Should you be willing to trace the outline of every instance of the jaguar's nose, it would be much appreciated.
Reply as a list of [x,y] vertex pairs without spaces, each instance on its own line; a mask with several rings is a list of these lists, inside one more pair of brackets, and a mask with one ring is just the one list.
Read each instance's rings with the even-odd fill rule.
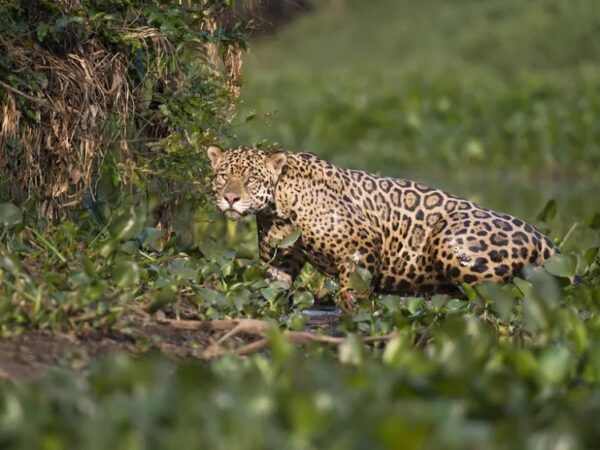
[[240,200],[240,196],[238,194],[234,193],[225,193],[224,196],[225,200],[229,203],[230,206],[234,206],[232,205],[239,200]]

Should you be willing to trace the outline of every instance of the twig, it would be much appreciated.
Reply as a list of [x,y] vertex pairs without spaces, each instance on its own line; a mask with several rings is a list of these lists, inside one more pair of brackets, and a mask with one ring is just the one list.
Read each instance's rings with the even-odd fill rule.
[[[254,353],[261,350],[267,346],[268,342],[268,338],[262,338],[258,340],[248,344],[246,344],[232,351],[237,355],[241,356],[249,354]],[[208,347],[201,355],[203,359],[214,359],[223,356],[231,351],[220,346],[216,345]]]
[[[217,358],[227,353],[232,352],[239,355],[243,355],[262,350],[268,343],[268,334],[273,326],[270,322],[254,319],[215,320],[210,321],[179,320],[163,318],[158,318],[158,322],[177,328],[186,330],[227,331],[224,335],[206,349],[201,355],[205,359]],[[290,331],[284,331],[283,336],[291,342],[298,344],[306,344],[314,342],[336,345],[341,345],[346,341],[346,337],[336,337],[308,332]],[[232,350],[222,347],[223,343],[242,333],[260,337],[260,339]],[[363,342],[367,343],[387,341],[396,336],[396,332],[391,332],[385,335],[364,337]]]
[[10,85],[0,80],[0,86],[1,86],[8,90],[12,91],[12,92],[29,100],[35,102],[44,106],[51,109],[53,108],[51,106],[46,100],[34,97],[33,97]]

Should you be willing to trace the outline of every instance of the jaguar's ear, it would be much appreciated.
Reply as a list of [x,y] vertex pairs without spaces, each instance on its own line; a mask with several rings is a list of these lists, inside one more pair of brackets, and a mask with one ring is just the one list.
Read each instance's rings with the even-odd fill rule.
[[207,151],[207,155],[210,161],[212,168],[214,169],[222,155],[223,151],[218,145],[212,145],[208,147]]
[[277,176],[279,176],[287,161],[287,156],[285,152],[281,151],[279,152],[275,152],[268,155],[266,163],[268,168]]

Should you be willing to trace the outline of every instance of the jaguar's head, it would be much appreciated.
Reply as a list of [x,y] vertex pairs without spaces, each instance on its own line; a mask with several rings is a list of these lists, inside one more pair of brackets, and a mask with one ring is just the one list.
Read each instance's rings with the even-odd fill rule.
[[230,219],[237,220],[243,215],[256,213],[266,208],[269,204],[274,202],[275,189],[276,183],[286,163],[286,152],[269,153],[258,149],[240,148],[224,151],[219,147],[212,145],[208,148],[207,153],[213,172],[212,187],[216,200],[217,207]]

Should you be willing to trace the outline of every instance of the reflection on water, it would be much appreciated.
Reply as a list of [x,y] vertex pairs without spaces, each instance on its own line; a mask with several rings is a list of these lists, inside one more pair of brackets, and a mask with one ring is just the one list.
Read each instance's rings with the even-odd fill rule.
[[317,305],[313,308],[303,310],[302,313],[305,318],[306,326],[309,327],[326,327],[336,325],[340,320],[343,314],[341,310],[336,306],[321,305]]

